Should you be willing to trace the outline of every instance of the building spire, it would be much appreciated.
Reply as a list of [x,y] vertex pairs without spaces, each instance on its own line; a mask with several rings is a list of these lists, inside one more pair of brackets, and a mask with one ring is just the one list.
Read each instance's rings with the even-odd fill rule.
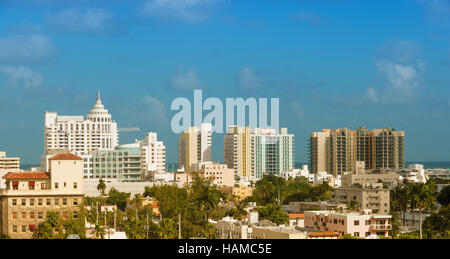
[[100,92],[98,89],[97,94],[97,101],[100,101]]

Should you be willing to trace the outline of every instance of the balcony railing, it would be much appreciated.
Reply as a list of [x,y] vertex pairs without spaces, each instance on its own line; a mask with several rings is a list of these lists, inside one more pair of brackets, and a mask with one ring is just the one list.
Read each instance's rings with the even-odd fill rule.
[[389,224],[374,224],[370,227],[372,227],[372,230],[391,230],[392,226]]

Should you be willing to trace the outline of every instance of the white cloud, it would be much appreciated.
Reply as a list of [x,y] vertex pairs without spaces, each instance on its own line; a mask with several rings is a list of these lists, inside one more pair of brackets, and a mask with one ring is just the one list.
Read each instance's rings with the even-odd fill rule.
[[375,61],[375,66],[378,72],[385,84],[380,101],[384,103],[410,103],[415,101],[418,97],[418,92],[425,87],[423,76],[426,66],[423,60],[418,60],[410,64],[405,65],[394,62],[390,60],[381,59]]
[[144,16],[149,16],[159,20],[174,21],[179,21],[190,24],[199,23],[204,21],[208,19],[215,11],[222,0],[148,0],[144,5],[141,11]]
[[251,67],[243,67],[239,73],[237,79],[237,83],[240,88],[250,89],[254,89],[258,88],[262,86],[262,77],[256,73],[255,69]]
[[185,71],[179,71],[171,76],[169,79],[168,84],[169,88],[176,90],[178,90],[193,91],[191,90],[202,88],[202,85],[199,80],[195,70],[191,68]]
[[317,14],[312,12],[300,11],[300,12],[292,16],[295,19],[300,21],[304,21],[309,23],[313,25],[320,25],[326,23],[326,19]]
[[56,50],[50,38],[47,36],[40,34],[33,34],[29,35],[13,35],[2,38],[0,38],[0,63],[20,64],[31,63],[35,63],[44,61],[54,54]]
[[376,90],[374,88],[370,87],[369,87],[366,92],[362,97],[362,99],[373,103],[377,103],[378,101],[378,94]]
[[301,106],[299,102],[294,101],[290,103],[291,113],[292,114],[298,119],[300,119],[304,117],[304,110],[302,106]]
[[430,22],[437,23],[449,23],[450,21],[450,1],[448,0],[416,0],[416,1],[424,6],[426,12],[427,18]]
[[114,24],[113,20],[115,16],[111,11],[104,9],[96,8],[82,10],[80,9],[66,9],[54,14],[47,14],[44,18],[45,23],[51,27],[57,30],[65,32],[98,33],[110,33],[115,32],[121,28]]
[[0,74],[4,75],[6,77],[10,84],[17,85],[22,84],[26,87],[37,87],[43,84],[43,76],[39,73],[38,73],[27,67],[23,66],[0,66]]

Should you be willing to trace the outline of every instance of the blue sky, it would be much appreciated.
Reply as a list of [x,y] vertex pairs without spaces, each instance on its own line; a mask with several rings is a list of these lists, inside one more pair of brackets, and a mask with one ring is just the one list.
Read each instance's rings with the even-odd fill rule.
[[[193,98],[193,89],[203,89],[204,98],[255,97],[280,97],[280,124],[296,134],[296,161],[306,161],[306,146],[309,133],[325,128],[356,128],[362,125],[372,128],[392,127],[406,131],[406,159],[428,161],[450,160],[450,86],[450,0],[351,1],[195,0],[118,0],[114,1],[98,0],[0,0],[0,150],[5,150],[11,156],[21,156],[23,163],[37,163],[43,151],[43,115],[45,111],[55,111],[64,115],[86,114],[94,104],[97,89],[101,90],[103,102],[120,127],[138,126],[143,130],[139,133],[121,135],[121,145],[143,137],[146,131],[156,131],[167,146],[167,162],[177,162],[177,136],[170,131],[170,121],[175,112],[170,110],[171,101],[178,97]],[[213,160],[223,161],[223,134],[213,136]]]

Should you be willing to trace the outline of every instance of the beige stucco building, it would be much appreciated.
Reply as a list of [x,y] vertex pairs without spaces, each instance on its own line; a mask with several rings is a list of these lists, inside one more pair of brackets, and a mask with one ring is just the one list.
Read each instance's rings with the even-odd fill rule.
[[[8,157],[6,156],[6,152],[0,151],[0,178],[4,175],[9,172],[20,172],[20,158],[18,157]],[[0,189],[2,189],[6,188],[4,179],[0,179]]]
[[373,184],[368,188],[353,188],[349,187],[336,189],[332,194],[332,198],[335,203],[345,203],[348,205],[353,201],[357,202],[360,209],[371,209],[374,213],[385,214],[389,214],[390,208],[390,193],[389,189],[384,189],[381,184]]
[[[215,163],[211,162],[207,162],[199,165],[195,163],[192,167],[192,171],[198,173],[200,177],[205,178],[203,179],[209,180],[215,185],[219,187],[233,187],[235,183],[234,176],[234,170],[229,168],[228,168],[226,164]],[[187,184],[192,184],[192,172],[185,172],[186,173],[175,173],[175,181],[180,183]]]
[[18,238],[23,239],[32,238],[40,223],[44,222],[48,211],[57,211],[64,219],[71,217],[77,218],[84,194],[82,189],[83,173],[83,163],[80,157],[70,154],[59,154],[49,159],[50,167],[49,172],[29,172],[9,173],[2,177],[6,180],[6,189],[0,191],[0,234],[8,235],[12,238]]

